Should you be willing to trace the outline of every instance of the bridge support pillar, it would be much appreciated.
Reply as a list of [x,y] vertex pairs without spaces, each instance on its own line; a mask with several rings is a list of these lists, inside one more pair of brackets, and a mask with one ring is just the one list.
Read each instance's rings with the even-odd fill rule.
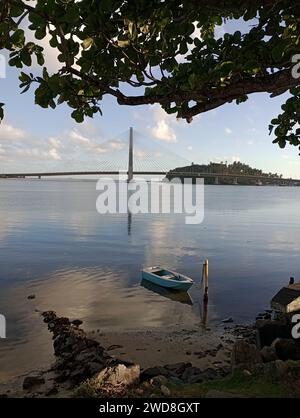
[[219,178],[217,177],[215,177],[215,183],[214,181],[215,185],[219,185]]
[[133,128],[131,127],[130,126],[129,144],[129,153],[128,170],[128,175],[127,182],[130,182],[133,178]]

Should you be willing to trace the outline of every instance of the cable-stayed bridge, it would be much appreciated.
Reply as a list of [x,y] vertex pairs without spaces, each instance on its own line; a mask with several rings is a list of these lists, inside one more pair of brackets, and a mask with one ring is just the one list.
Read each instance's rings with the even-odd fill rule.
[[[69,177],[78,176],[114,176],[125,175],[128,181],[132,180],[135,175],[147,176],[152,175],[165,176],[169,179],[176,178],[203,178],[211,184],[218,184],[221,179],[224,185],[224,179],[227,184],[242,184],[246,180],[258,185],[269,184],[300,186],[300,180],[296,179],[272,177],[264,175],[253,175],[244,173],[206,172],[196,172],[189,160],[174,153],[169,147],[164,147],[158,140],[152,140],[143,134],[131,128],[127,131],[105,142],[92,141],[88,138],[76,134],[74,139],[78,141],[74,152],[58,161],[45,160],[35,165],[30,163],[30,169],[25,168],[14,172],[7,170],[0,171],[0,178],[36,178],[65,176]],[[39,153],[34,156],[39,160]],[[87,150],[87,155],[82,151]]]
[[[190,165],[190,161],[176,154],[157,141],[152,140],[130,127],[129,132],[123,133],[103,143],[89,145],[89,158],[81,158],[81,155],[74,156],[55,163],[48,161],[44,164],[44,167],[33,168],[16,172],[0,172],[0,177],[5,178],[47,177],[60,176],[113,175],[126,174],[129,181],[136,175],[165,175],[173,169],[177,167]],[[85,148],[86,144],[83,143],[80,145]]]

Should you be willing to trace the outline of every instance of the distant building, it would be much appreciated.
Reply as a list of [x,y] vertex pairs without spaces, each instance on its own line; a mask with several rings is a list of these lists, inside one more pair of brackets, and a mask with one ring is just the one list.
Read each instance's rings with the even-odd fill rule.
[[272,298],[271,303],[271,307],[275,309],[279,310],[284,313],[291,313],[296,311],[300,311],[300,282],[295,284],[291,284],[283,288]]

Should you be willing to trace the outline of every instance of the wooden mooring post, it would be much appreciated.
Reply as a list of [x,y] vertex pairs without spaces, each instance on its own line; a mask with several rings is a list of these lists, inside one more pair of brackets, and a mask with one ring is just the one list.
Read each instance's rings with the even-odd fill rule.
[[202,279],[204,288],[203,300],[207,302],[208,300],[208,259],[206,259],[203,265],[202,275]]

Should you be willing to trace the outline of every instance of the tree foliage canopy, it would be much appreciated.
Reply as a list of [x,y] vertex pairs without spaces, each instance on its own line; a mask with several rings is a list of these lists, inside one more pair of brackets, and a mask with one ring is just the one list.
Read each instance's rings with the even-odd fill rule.
[[[173,113],[189,122],[197,115],[231,102],[239,103],[246,101],[250,93],[267,92],[273,97],[289,91],[291,96],[282,107],[282,114],[270,122],[270,132],[274,128],[275,141],[283,148],[288,142],[297,147],[300,143],[300,129],[296,127],[300,120],[300,79],[292,76],[292,57],[300,51],[300,5],[298,0],[66,0],[1,0],[0,5],[0,48],[9,51],[9,64],[20,69],[20,86],[25,92],[31,87],[35,89],[35,102],[44,108],[53,107],[65,102],[73,109],[72,116],[77,122],[82,122],[85,116],[91,117],[101,110],[101,102],[104,96],[110,95],[116,98],[118,104],[132,106],[159,103],[167,113]],[[51,47],[58,50],[61,67],[56,73],[51,73],[45,65],[43,49],[40,42],[45,37]],[[216,36],[216,28],[229,20],[239,21],[243,30]],[[35,37],[35,42],[26,41],[31,31]],[[1,117],[3,112],[1,103]]]

